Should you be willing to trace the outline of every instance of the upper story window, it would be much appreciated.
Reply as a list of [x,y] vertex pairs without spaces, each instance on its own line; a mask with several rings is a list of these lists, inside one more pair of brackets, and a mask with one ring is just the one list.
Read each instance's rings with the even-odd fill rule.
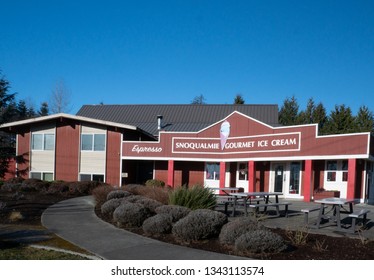
[[32,140],[31,147],[32,145],[32,150],[37,150],[41,151],[45,150],[46,151],[50,150],[50,151],[54,150],[55,144],[55,136],[54,134],[40,133],[33,133],[32,136]]
[[81,150],[84,151],[105,151],[105,134],[82,134],[81,137]]

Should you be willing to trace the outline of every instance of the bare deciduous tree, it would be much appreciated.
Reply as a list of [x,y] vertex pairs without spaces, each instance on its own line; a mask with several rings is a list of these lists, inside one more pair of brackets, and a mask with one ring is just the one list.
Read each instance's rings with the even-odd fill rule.
[[50,109],[51,113],[67,113],[70,111],[69,104],[70,106],[71,92],[66,86],[64,80],[61,80],[56,83],[55,87],[52,91],[49,109]]

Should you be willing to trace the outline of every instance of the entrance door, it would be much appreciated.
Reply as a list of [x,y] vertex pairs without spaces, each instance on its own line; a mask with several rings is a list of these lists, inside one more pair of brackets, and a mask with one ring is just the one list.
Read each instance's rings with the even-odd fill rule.
[[272,183],[270,190],[276,192],[285,192],[287,189],[283,186],[287,186],[287,163],[283,162],[274,162],[272,166],[272,176],[271,185]]
[[277,192],[283,192],[283,183],[285,180],[285,176],[284,171],[285,173],[285,164],[283,163],[276,163],[274,166],[274,191]]

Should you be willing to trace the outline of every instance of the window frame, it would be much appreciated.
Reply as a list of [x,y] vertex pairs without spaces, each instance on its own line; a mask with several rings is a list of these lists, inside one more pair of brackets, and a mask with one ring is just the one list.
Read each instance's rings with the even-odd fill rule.
[[[81,139],[80,150],[83,152],[105,152],[106,150],[106,142],[107,142],[105,133],[81,133]],[[84,143],[83,138],[91,139],[90,140],[90,149],[87,148],[83,149],[83,145]],[[98,139],[105,141],[103,143],[97,144],[96,143],[100,140]],[[99,138],[103,137],[103,139],[101,139]]]
[[[31,150],[34,151],[54,151],[55,149],[55,134],[53,133],[41,133],[35,132],[37,133],[32,133],[31,138]],[[52,136],[52,141],[46,139],[48,139],[47,136]],[[35,138],[38,138],[36,137],[40,137],[40,139],[38,139],[38,142],[35,142]],[[40,147],[36,147],[35,149],[35,143],[38,143]]]
[[[102,176],[102,181],[99,180],[98,182],[105,182],[105,174],[95,173],[80,173],[79,176],[79,181],[95,181],[93,180],[94,176]],[[90,179],[88,180],[82,180],[82,176],[90,176]]]

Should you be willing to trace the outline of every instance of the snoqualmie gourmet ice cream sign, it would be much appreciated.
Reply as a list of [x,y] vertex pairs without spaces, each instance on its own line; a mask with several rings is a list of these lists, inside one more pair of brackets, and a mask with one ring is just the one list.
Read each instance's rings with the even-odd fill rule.
[[237,153],[273,152],[280,151],[295,151],[300,150],[300,133],[291,133],[289,134],[278,134],[257,136],[243,137],[229,138],[225,141],[220,141],[223,139],[217,138],[218,139],[210,138],[196,138],[174,137],[173,140],[173,153],[202,153],[206,154]]
[[234,137],[230,138],[230,123],[226,121],[222,123],[220,130],[220,138],[199,138],[177,137],[173,137],[172,142],[172,153],[199,153],[210,154],[233,153],[248,153],[286,151],[295,151],[300,150],[300,132],[279,134],[263,135],[239,137]]

